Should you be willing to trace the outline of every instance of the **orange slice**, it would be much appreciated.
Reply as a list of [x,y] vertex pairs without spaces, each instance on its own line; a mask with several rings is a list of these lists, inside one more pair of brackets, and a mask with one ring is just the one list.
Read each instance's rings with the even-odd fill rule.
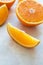
[[29,26],[35,26],[41,24],[43,21],[43,6],[37,2],[35,1],[30,0],[32,1],[30,1],[27,0],[23,1],[19,2],[19,3],[16,8],[16,12],[18,19],[19,17],[20,23],[21,21],[24,25]]
[[12,8],[11,7],[15,1],[16,0],[0,0],[0,7],[2,4],[6,4],[8,8]]
[[1,7],[0,5],[0,25],[2,25],[6,20],[8,16],[8,9],[6,5],[2,5]]
[[14,27],[10,24],[7,25],[7,30],[10,36],[17,42],[21,45],[25,47],[30,48],[34,47],[39,44],[40,41],[37,39],[29,35],[23,31],[15,27]]

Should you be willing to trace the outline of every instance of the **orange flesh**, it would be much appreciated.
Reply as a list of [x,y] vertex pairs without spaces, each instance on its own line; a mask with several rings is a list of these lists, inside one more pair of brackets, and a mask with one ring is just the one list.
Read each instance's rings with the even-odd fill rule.
[[19,3],[18,11],[19,15],[24,19],[29,22],[38,22],[42,20],[43,20],[43,6],[40,5],[42,4],[39,4],[34,1],[23,1],[20,5]]
[[2,5],[0,8],[0,25],[2,25],[6,20],[8,16],[8,9],[6,5]]
[[37,39],[27,34],[21,30],[18,29],[18,28],[11,26],[13,25],[8,24],[7,27],[8,32],[11,37],[21,45],[25,47],[33,47],[39,44],[40,41]]

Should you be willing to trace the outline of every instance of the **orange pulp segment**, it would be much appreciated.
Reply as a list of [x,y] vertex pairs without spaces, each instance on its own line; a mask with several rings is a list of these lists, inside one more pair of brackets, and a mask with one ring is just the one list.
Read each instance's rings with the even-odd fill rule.
[[4,22],[5,23],[6,20],[8,16],[8,9],[6,5],[5,4],[1,6],[0,7],[0,24],[1,26]]
[[30,48],[34,47],[39,44],[40,41],[37,39],[33,37],[21,30],[15,27],[14,27],[9,23],[7,26],[7,30],[10,36],[17,42],[21,45],[25,47]]

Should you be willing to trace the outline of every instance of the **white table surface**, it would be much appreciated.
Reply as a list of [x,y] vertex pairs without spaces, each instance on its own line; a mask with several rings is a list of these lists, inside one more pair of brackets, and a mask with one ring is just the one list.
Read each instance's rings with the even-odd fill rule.
[[[40,25],[35,27],[26,27],[21,24],[17,18],[15,13],[15,9],[17,2],[17,0],[14,5],[12,7],[9,13],[9,15],[6,22],[3,26],[0,27],[0,65],[43,65],[43,24]],[[12,39],[7,32],[6,25],[8,22],[12,24],[12,25],[17,27],[22,30],[36,38],[40,39],[40,44],[36,47],[32,49],[28,49],[21,46],[14,41]],[[39,0],[39,3],[40,1],[43,5],[43,1],[41,0],[42,1]]]

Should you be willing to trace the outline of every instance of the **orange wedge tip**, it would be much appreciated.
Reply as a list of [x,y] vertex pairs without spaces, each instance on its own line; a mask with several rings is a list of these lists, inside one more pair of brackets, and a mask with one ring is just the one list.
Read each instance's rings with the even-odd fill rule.
[[16,14],[21,23],[26,26],[36,26],[42,23],[43,23],[43,6],[37,2],[32,0],[24,0],[20,2],[19,2],[16,8]]
[[8,9],[6,5],[5,4],[1,6],[0,7],[0,26],[4,23],[5,23],[6,20],[8,16]]
[[14,4],[15,0],[0,0],[0,6],[4,4],[6,4],[8,8],[9,10],[13,4]]
[[32,48],[39,44],[40,40],[37,39],[33,37],[21,30],[15,27],[13,27],[9,22],[7,25],[7,30],[10,36],[18,43],[23,46],[28,48]]

